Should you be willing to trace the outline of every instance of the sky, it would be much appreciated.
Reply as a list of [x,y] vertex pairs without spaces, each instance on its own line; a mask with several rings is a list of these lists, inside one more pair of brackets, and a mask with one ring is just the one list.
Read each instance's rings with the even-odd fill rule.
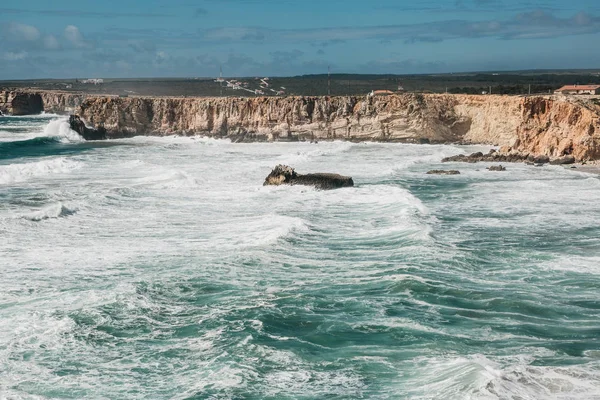
[[534,69],[600,69],[600,0],[428,0],[414,1],[392,0],[168,0],[98,0],[89,2],[78,0],[29,0],[25,2],[0,2],[0,79],[176,77],[215,77],[221,67],[225,76],[286,76],[327,73],[328,66],[335,73],[411,74]]

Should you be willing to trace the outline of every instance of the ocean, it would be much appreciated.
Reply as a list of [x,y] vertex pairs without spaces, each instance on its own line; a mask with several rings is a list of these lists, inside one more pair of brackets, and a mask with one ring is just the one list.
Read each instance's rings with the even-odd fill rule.
[[[506,165],[507,172],[487,172],[487,164],[441,164],[442,157],[485,149],[477,146],[331,142],[239,144],[201,137],[142,137],[86,143],[68,128],[65,117],[45,115],[30,117],[0,117],[0,399],[600,399],[600,181],[598,176],[556,166]],[[263,187],[264,179],[276,164],[290,164],[299,172],[332,172],[352,176],[356,186],[327,192],[299,186]],[[460,176],[426,175],[429,169],[460,169]]]

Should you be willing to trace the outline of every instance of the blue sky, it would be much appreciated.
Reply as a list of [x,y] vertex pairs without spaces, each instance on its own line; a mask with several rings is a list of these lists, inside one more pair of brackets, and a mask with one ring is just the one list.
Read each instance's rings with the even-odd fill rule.
[[221,65],[225,76],[263,76],[325,73],[330,65],[332,72],[363,73],[422,73],[551,68],[600,68],[600,5],[599,0],[423,0],[419,1],[293,0],[132,0],[83,2],[79,0],[30,0],[26,2],[1,2],[0,7],[0,79],[99,77],[195,77],[216,76]]

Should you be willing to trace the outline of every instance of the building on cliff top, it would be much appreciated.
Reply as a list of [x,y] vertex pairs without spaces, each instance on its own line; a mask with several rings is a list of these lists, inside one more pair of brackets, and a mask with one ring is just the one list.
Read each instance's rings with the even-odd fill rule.
[[566,94],[591,95],[595,95],[600,94],[600,85],[567,85],[562,87],[554,92],[556,94],[563,94],[568,95]]
[[369,97],[378,96],[394,95],[394,92],[389,90],[374,90],[369,93]]

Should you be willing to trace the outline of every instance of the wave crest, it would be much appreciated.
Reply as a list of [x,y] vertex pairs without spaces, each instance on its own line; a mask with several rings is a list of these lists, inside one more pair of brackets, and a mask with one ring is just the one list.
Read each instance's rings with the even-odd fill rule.
[[79,210],[75,207],[67,206],[61,203],[56,203],[45,207],[40,210],[23,215],[22,218],[35,222],[51,219],[61,218],[70,216],[76,213]]
[[52,174],[67,173],[79,168],[83,165],[81,162],[74,161],[63,157],[30,163],[16,164],[12,164],[0,166],[0,185],[10,184],[22,182],[35,177]]

